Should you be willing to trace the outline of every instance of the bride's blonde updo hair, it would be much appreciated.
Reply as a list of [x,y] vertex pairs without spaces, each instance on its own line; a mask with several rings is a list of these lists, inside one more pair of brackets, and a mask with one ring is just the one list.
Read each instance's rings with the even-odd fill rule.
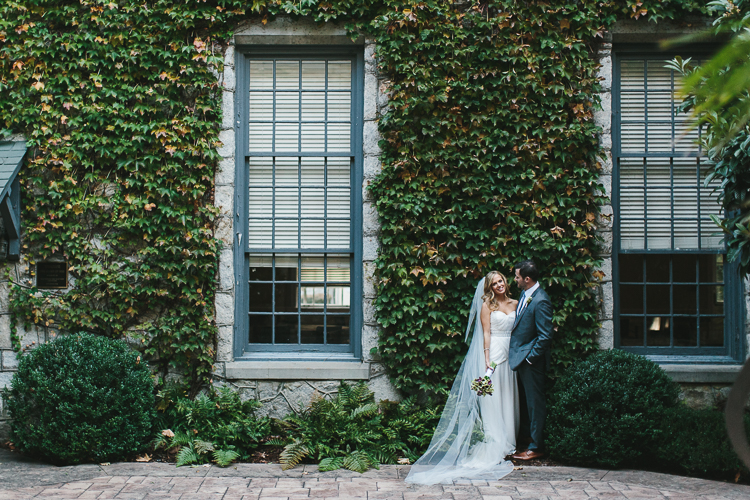
[[505,286],[505,296],[508,300],[511,298],[508,281],[506,277],[501,273],[497,271],[491,271],[485,276],[484,293],[482,297],[483,302],[487,305],[490,311],[494,311],[499,309],[499,304],[492,289],[492,283],[495,277],[499,276],[504,284]]

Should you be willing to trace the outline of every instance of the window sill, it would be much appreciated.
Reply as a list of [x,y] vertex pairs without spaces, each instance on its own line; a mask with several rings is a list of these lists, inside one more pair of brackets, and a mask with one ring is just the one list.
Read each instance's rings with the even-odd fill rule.
[[709,384],[730,384],[734,382],[743,366],[739,364],[735,365],[719,365],[677,364],[663,364],[660,365],[675,382],[682,383]]
[[370,363],[338,361],[263,361],[240,360],[242,361],[229,362],[225,364],[225,375],[227,379],[264,380],[368,380],[370,376]]

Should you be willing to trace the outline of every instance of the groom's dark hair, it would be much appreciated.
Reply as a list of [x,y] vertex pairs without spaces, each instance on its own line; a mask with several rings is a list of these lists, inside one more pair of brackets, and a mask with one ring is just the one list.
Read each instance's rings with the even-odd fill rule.
[[537,266],[533,260],[526,260],[515,264],[514,269],[518,270],[522,278],[531,278],[534,282],[538,281],[539,277],[539,272]]

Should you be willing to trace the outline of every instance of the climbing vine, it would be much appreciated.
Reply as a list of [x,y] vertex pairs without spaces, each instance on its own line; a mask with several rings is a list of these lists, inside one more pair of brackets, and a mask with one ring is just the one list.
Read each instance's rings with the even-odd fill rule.
[[397,386],[408,391],[445,389],[460,361],[465,313],[476,279],[493,267],[509,273],[512,261],[532,256],[543,266],[545,286],[555,302],[555,357],[558,368],[593,348],[598,306],[596,299],[598,208],[603,199],[598,185],[600,150],[592,114],[597,105],[596,44],[605,28],[619,16],[659,20],[699,9],[698,2],[585,1],[405,2],[389,0],[253,1],[82,0],[78,1],[9,0],[0,4],[0,135],[23,134],[32,150],[22,171],[23,256],[31,274],[37,261],[65,259],[69,265],[71,288],[60,292],[40,291],[13,274],[10,304],[14,323],[129,338],[165,372],[173,367],[197,383],[210,379],[216,346],[214,310],[219,242],[215,237],[213,191],[221,113],[219,82],[226,42],[239,22],[249,17],[267,22],[282,13],[344,23],[352,35],[363,33],[376,39],[379,64],[390,83],[391,105],[381,121],[383,174],[371,187],[382,223],[376,304],[383,331],[379,348]]

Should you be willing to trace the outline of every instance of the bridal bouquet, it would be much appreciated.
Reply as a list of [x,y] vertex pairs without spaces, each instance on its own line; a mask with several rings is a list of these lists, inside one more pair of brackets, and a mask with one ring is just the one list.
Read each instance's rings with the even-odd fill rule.
[[492,362],[490,366],[487,370],[484,376],[478,378],[472,381],[471,386],[471,390],[476,392],[478,396],[492,395],[494,391],[494,388],[490,377],[494,371],[497,365],[496,363]]

